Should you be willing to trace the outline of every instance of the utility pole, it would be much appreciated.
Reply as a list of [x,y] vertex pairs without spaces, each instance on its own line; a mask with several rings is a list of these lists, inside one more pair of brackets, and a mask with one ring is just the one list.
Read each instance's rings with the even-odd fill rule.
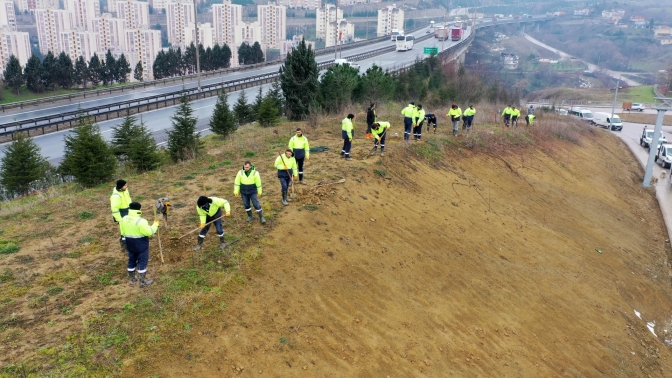
[[617,95],[620,83],[620,78],[619,78],[616,83],[614,99],[612,104],[612,108],[610,120],[609,125],[609,130],[612,130],[612,125],[615,108],[616,103],[617,99]]
[[194,20],[195,32],[195,36],[196,44],[195,42],[196,52],[196,66],[198,86],[197,87],[198,92],[202,91],[201,90],[200,68],[199,45],[199,33],[198,28],[197,11],[197,7],[196,0],[193,0],[194,10]]
[[334,55],[334,59],[337,59],[338,36],[338,31],[339,27],[338,20],[338,0],[336,0],[335,9],[335,23],[336,27],[335,32],[335,36]]
[[657,153],[658,144],[662,131],[662,125],[664,116],[667,111],[672,109],[670,105],[672,102],[672,98],[655,97],[656,102],[660,101],[660,105],[654,105],[653,109],[657,110],[657,115],[653,138],[650,146],[650,150],[643,182],[643,187],[650,187],[653,170],[654,158]]

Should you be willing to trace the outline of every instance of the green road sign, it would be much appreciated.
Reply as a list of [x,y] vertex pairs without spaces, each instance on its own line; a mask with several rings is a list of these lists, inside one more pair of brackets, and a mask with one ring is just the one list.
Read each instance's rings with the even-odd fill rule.
[[424,54],[430,55],[433,54],[438,54],[438,47],[424,47]]

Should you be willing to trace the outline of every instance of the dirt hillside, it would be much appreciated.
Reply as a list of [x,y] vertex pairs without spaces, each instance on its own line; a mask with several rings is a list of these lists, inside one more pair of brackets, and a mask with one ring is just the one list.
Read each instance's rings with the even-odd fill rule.
[[[669,259],[670,250],[655,196],[640,187],[642,170],[616,137],[601,132],[583,137],[581,146],[560,140],[500,155],[449,147],[450,140],[443,136],[405,148],[397,141],[390,141],[387,156],[344,162],[332,151],[313,155],[306,171],[312,185],[317,177],[347,182],[319,188],[299,187],[305,193],[277,216],[273,229],[258,240],[254,269],[244,270],[221,309],[202,318],[185,335],[141,359],[127,359],[123,376],[198,377],[257,376],[382,377],[496,376],[507,377],[599,376],[604,377],[667,377],[672,369],[672,354],[666,344],[672,321]],[[356,145],[360,159],[368,146]],[[336,140],[318,142],[337,148]],[[272,177],[266,185],[278,186]]]

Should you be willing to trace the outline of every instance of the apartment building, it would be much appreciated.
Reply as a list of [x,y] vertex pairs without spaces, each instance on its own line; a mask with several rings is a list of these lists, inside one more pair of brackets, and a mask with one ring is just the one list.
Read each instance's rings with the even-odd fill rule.
[[354,24],[343,19],[339,21],[330,22],[328,26],[325,41],[325,47],[333,46],[337,44],[340,45],[354,41]]
[[147,2],[133,1],[116,1],[116,17],[125,20],[125,27],[128,29],[134,29],[148,27],[149,23],[149,11]]
[[280,49],[282,44],[286,39],[286,6],[277,5],[275,2],[270,2],[266,5],[258,5],[257,7],[258,21],[260,26],[261,38],[259,41],[262,46],[262,49]]
[[[280,54],[282,58],[286,57],[292,50],[297,48],[305,36],[301,34],[299,35],[294,35],[292,40],[288,40],[283,42],[280,50]],[[315,41],[306,41],[306,46],[311,48],[315,51]]]
[[214,4],[212,7],[215,42],[221,45],[227,44],[232,50],[234,46],[240,45],[235,38],[236,30],[242,23],[242,6],[233,4],[232,5],[231,0],[224,0],[222,4]]
[[378,37],[391,34],[393,30],[403,30],[404,26],[404,11],[400,8],[394,4],[378,10],[378,14],[377,35]]
[[321,39],[325,39],[327,35],[327,31],[330,22],[334,22],[343,19],[343,10],[340,8],[337,9],[334,4],[325,4],[324,8],[318,8],[316,12],[316,38]]
[[16,15],[15,13],[14,2],[10,0],[0,0],[0,28],[7,26],[11,31],[17,31],[16,22]]
[[9,60],[12,55],[18,59],[23,68],[26,64],[31,55],[29,35],[27,32],[21,32],[13,31],[8,28],[2,28],[0,31],[0,74],[4,71]]
[[185,36],[184,29],[195,22],[194,6],[192,0],[169,0],[166,5],[167,25],[168,42],[172,44],[173,47],[185,47],[184,34]]
[[38,9],[49,9],[47,8],[55,9],[59,9],[60,5],[59,4],[59,0],[28,0],[28,3],[29,9],[33,10]]
[[149,5],[153,8],[155,12],[157,11],[161,11],[165,9],[166,9],[167,0],[149,0]]
[[[202,44],[204,49],[213,48],[215,44],[215,30],[210,23],[198,23],[198,30],[199,34],[198,43]],[[185,28],[184,33],[184,40],[185,46],[189,46],[193,42],[196,46],[195,33],[195,28],[193,24],[192,24]]]
[[27,11],[29,11],[29,4],[28,0],[16,0],[15,3],[19,13],[23,13]]
[[290,8],[298,8],[310,10],[313,10],[321,8],[322,0],[279,0],[278,4],[285,7]]
[[69,11],[58,9],[35,9],[35,15],[40,52],[46,55],[50,50],[55,54],[60,53],[60,41],[61,33],[69,31],[73,29],[74,21],[74,14]]
[[133,70],[137,62],[141,62],[143,69],[143,74],[144,80],[153,80],[153,65],[155,58],[161,49],[161,32],[157,30],[141,29],[138,28],[134,29],[126,29],[125,32],[127,49],[131,52],[127,58]]
[[92,19],[92,31],[98,33],[98,46],[100,52],[105,52],[108,50],[115,52],[126,51],[125,20],[113,17],[108,13],[104,13],[98,18]]
[[73,12],[75,24],[74,27],[83,28],[87,31],[92,31],[92,24],[93,20],[101,15],[100,8],[100,4],[98,0],[64,0],[64,9]]
[[59,40],[60,46],[59,51],[53,51],[54,55],[58,55],[62,52],[69,56],[74,63],[81,55],[88,63],[94,54],[99,52],[98,41],[98,33],[91,31],[86,31],[81,28],[61,32]]

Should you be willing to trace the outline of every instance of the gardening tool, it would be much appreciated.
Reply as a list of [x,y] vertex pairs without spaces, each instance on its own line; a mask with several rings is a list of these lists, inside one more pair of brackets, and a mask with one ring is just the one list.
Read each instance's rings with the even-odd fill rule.
[[169,199],[166,197],[164,197],[157,200],[155,212],[162,214],[164,222],[165,222],[167,226],[168,216],[168,215],[171,205]]
[[387,127],[381,136],[380,139],[381,140],[376,141],[378,142],[374,144],[374,146],[370,152],[366,157],[371,156],[372,153],[379,147],[380,143],[381,142],[383,137],[385,136],[388,129]]
[[204,192],[204,196],[208,197],[207,196],[207,191],[205,185],[205,180],[202,176],[202,185]]
[[[286,171],[290,178],[290,185],[292,190],[290,195],[292,198],[296,198],[296,196],[294,190],[294,180],[292,174],[290,174],[289,169],[286,169]],[[286,162],[285,162],[281,152],[279,155],[280,156],[282,161],[283,161],[283,163],[287,168],[287,166]]]
[[325,183],[316,185],[315,187],[326,186],[337,184],[340,184],[345,182],[347,180],[344,178],[335,182],[329,183]]
[[[157,236],[158,238],[160,251],[160,255],[162,263],[163,264],[165,263],[164,258],[162,251],[162,246],[160,236],[160,231],[157,227]],[[154,220],[156,221],[157,210],[155,207],[154,212]]]
[[[199,227],[195,229],[194,229],[179,237],[175,237],[169,238],[172,240],[178,240],[194,232],[198,231],[202,229],[203,228]],[[222,216],[216,218],[205,224],[205,226],[209,225],[214,222],[218,220],[223,218],[226,215],[222,215]]]

